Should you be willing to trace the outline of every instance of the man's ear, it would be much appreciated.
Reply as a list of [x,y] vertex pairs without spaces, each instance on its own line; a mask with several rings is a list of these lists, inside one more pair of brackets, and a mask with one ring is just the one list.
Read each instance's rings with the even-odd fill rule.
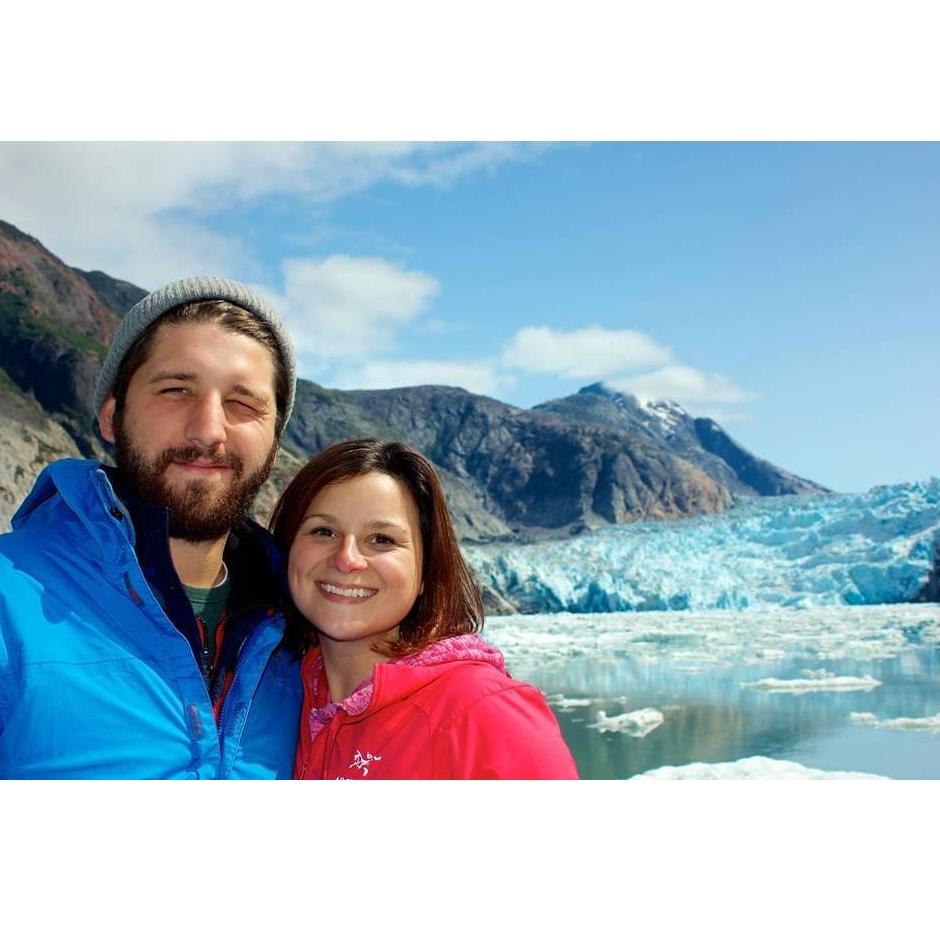
[[112,444],[116,441],[113,428],[114,413],[116,406],[116,400],[113,394],[109,394],[101,407],[98,417],[98,424],[101,435],[105,441]]

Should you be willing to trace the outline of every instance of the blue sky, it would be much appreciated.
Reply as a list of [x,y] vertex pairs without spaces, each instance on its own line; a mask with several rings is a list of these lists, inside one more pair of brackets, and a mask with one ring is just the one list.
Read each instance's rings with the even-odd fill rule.
[[266,293],[298,338],[302,375],[329,386],[349,388],[447,382],[526,407],[600,380],[647,398],[673,397],[695,415],[711,415],[754,453],[840,491],[925,478],[940,471],[940,443],[932,433],[940,288],[940,146],[932,144],[311,144],[1,144],[0,149],[0,217],[29,232],[71,265],[99,269],[149,288],[190,273],[213,272],[248,281]]

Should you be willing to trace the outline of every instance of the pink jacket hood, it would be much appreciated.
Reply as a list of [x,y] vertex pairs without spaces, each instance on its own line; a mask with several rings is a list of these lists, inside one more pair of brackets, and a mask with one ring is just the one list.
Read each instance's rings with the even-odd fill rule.
[[[310,737],[315,737],[340,710],[351,716],[361,715],[373,705],[380,707],[385,701],[401,699],[416,691],[437,677],[442,669],[461,662],[476,662],[494,667],[502,674],[508,676],[502,652],[490,645],[477,634],[462,634],[444,638],[409,656],[376,665],[370,678],[361,684],[343,701],[312,709],[309,716]],[[317,657],[308,679],[315,696],[325,677],[321,658]],[[377,683],[381,686],[380,696],[374,695]]]

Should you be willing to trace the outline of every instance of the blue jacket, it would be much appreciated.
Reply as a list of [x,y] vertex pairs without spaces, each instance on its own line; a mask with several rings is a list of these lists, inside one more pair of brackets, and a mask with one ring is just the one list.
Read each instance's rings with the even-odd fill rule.
[[188,639],[170,622],[144,577],[134,551],[135,532],[103,469],[96,462],[68,459],[47,466],[13,520],[13,532],[0,537],[0,778],[291,778],[302,696],[298,658],[279,646],[284,627],[283,615],[267,607],[254,611],[217,726],[206,684]]

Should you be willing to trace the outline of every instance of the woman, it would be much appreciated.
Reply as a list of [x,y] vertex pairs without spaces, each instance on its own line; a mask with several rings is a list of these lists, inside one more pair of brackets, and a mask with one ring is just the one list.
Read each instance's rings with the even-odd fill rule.
[[294,606],[287,633],[302,650],[305,697],[294,778],[418,779],[487,778],[577,778],[577,771],[555,720],[539,690],[509,678],[501,654],[476,635],[482,624],[482,601],[459,550],[437,474],[427,458],[403,444],[364,439],[335,444],[310,461],[286,489],[275,508],[271,524],[275,539],[288,556],[288,579]]

